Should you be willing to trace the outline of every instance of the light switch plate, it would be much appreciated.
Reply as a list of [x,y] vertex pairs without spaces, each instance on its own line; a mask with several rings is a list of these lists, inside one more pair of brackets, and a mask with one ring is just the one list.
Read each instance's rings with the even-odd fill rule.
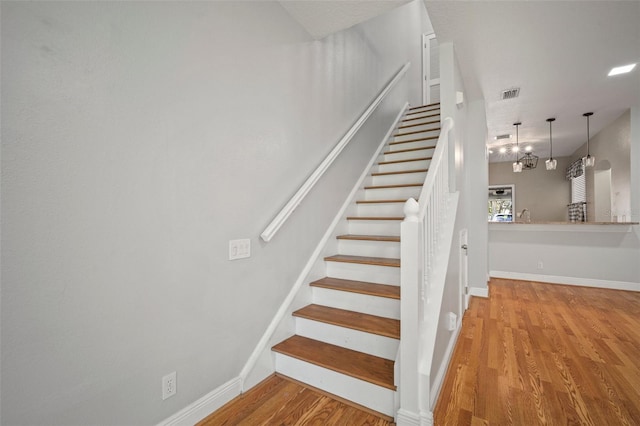
[[229,260],[235,260],[250,257],[251,251],[251,243],[250,239],[240,239],[236,240],[229,240]]

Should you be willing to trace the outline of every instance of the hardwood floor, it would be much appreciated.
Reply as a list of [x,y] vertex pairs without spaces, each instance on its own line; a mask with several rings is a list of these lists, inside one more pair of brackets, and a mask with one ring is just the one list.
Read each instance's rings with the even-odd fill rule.
[[463,319],[463,325],[434,414],[436,425],[640,425],[640,293],[509,280],[491,279],[489,299],[472,298],[470,306]]
[[369,412],[356,408],[328,395],[285,377],[274,375],[267,379],[244,394],[239,396],[197,424],[198,426],[244,425],[248,426],[267,425],[328,425],[389,426],[393,424],[390,420]]

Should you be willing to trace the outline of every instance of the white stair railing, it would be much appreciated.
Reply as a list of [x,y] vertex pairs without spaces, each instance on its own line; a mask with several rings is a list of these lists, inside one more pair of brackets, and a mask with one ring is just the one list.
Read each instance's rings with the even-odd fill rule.
[[421,192],[417,201],[411,198],[404,205],[405,218],[401,226],[401,337],[399,362],[400,366],[398,424],[431,424],[431,396],[430,372],[449,255],[447,240],[451,241],[455,216],[452,200],[457,200],[457,194],[450,193],[449,178],[449,141],[454,125],[453,119],[447,117],[443,122],[441,133]]

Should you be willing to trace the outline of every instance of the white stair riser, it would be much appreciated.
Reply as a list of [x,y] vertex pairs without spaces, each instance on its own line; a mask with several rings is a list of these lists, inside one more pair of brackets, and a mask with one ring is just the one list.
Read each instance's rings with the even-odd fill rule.
[[347,255],[393,258],[400,258],[400,243],[396,242],[351,240],[340,239],[338,245],[338,254]]
[[440,114],[440,110],[436,108],[431,110],[427,109],[418,111],[414,111],[406,115],[403,119],[403,125],[405,121],[408,120],[426,117],[430,116],[429,117],[429,121],[431,121],[439,118]]
[[[410,126],[421,124],[431,127],[432,126],[436,126],[436,124],[430,122],[436,121],[441,124],[441,117],[438,113],[438,115],[426,117],[427,112],[422,114],[414,116],[410,116],[401,122],[397,129],[396,128],[396,133],[400,133],[414,127],[408,127],[400,128],[400,127],[409,125]],[[433,113],[429,112],[428,114],[430,115]]]
[[323,288],[319,287],[312,287],[312,297],[313,303],[325,306],[373,315],[395,319],[400,319],[400,300],[363,294]]
[[390,221],[384,220],[375,221],[371,220],[350,220],[348,226],[349,234],[364,235],[373,235],[396,236],[400,236],[400,220],[394,220]]
[[364,197],[365,200],[379,200],[402,199],[414,198],[418,196],[421,190],[421,186],[413,186],[409,187],[387,188],[367,189],[365,190]]
[[364,353],[391,360],[395,359],[399,342],[399,340],[387,337],[334,325],[311,320],[304,318],[296,317],[296,334],[305,337]]
[[427,141],[404,142],[406,143],[390,144],[384,147],[383,152],[391,151],[395,151],[407,149],[426,147],[432,147],[436,145],[437,140],[426,140]]
[[404,217],[404,202],[398,202],[394,203],[361,203],[357,205],[357,212],[358,216],[389,216]]
[[[436,137],[439,136],[439,130],[426,130],[426,131],[404,135],[397,135],[392,138],[391,142],[400,142],[426,138]],[[429,139],[421,142],[434,142],[438,139]]]
[[[421,124],[428,123],[435,121],[441,121],[441,117],[439,114],[435,115],[431,112],[425,112],[427,113],[417,114],[413,116],[408,116],[400,125],[400,126]],[[396,133],[401,133],[413,128],[411,127],[408,128],[396,129]]]
[[368,282],[376,283],[380,284],[399,285],[400,281],[400,268],[375,265],[369,265],[340,262],[334,262],[328,261],[326,263],[327,274],[329,277]]
[[380,173],[411,170],[420,169],[424,169],[429,168],[430,160],[422,160],[418,161],[414,161],[397,163],[387,164],[379,164],[374,168],[373,172],[382,172]]
[[427,172],[419,172],[414,173],[408,173],[388,175],[372,176],[370,181],[372,186],[395,185],[404,184],[419,183],[423,183],[425,180]]
[[387,162],[388,161],[393,161],[406,160],[425,157],[432,157],[435,150],[434,148],[425,148],[417,151],[399,152],[395,152],[383,155],[381,161]]
[[394,416],[394,403],[395,391],[385,388],[309,363],[278,353],[276,353],[276,371],[284,375],[369,408],[389,416]]
[[407,112],[408,114],[421,112],[426,111],[439,111],[440,109],[440,105],[434,105],[436,104],[432,105],[429,105],[419,106],[414,109],[408,110]]
[[[411,122],[403,124],[397,128],[394,134],[425,130],[432,130],[441,128],[441,123],[437,116],[431,119],[427,120],[416,120],[412,124]],[[404,126],[410,126],[408,127],[402,127]]]

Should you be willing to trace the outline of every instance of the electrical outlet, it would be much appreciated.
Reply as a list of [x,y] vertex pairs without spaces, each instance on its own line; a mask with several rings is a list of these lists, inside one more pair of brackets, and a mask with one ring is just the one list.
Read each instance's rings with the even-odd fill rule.
[[540,260],[539,260],[537,265],[537,269],[542,270],[544,267],[544,265],[542,261]]
[[447,326],[447,330],[452,331],[456,330],[457,324],[457,316],[454,312],[449,312],[447,316],[447,322],[448,320]]
[[176,394],[177,393],[177,389],[176,372],[172,372],[162,378],[162,399],[164,400]]

